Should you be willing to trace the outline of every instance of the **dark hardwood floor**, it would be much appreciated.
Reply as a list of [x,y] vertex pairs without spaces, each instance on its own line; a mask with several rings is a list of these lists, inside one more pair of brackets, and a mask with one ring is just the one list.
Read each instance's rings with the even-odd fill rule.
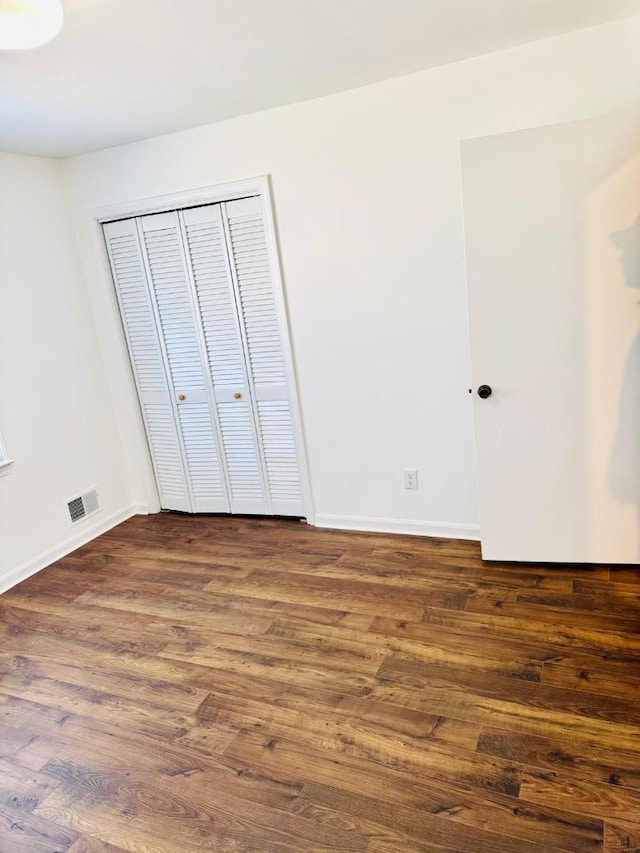
[[360,851],[368,853],[570,853],[640,851],[640,569],[483,564],[476,543],[317,530],[296,522],[164,515],[134,518],[0,597],[0,853],[270,853]]

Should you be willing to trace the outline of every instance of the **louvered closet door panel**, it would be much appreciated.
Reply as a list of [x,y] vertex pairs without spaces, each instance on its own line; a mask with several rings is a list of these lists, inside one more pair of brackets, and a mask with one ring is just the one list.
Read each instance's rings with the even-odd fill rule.
[[284,515],[304,515],[303,501],[297,457],[297,451],[291,418],[290,403],[286,400],[258,400],[258,415],[261,431],[268,477],[274,513]]
[[179,215],[173,212],[142,217],[140,221],[142,238],[166,354],[170,382],[178,414],[194,512],[226,512],[230,511],[222,458],[220,451],[211,386],[203,354],[202,341],[182,238]]
[[258,454],[250,404],[244,401],[238,402],[218,403],[218,408],[229,475],[232,501],[235,512],[251,514],[264,514],[269,512],[265,497],[264,479]]
[[255,409],[273,514],[292,515],[304,515],[304,507],[296,443],[278,313],[273,287],[272,272],[263,219],[261,198],[255,197],[226,203],[224,207],[235,274],[241,319],[243,324],[248,367],[256,405]]
[[227,469],[231,507],[234,512],[260,514],[269,513],[263,466],[254,418],[239,321],[220,204],[183,210],[181,214],[206,347],[206,351],[213,384]]
[[217,389],[230,389],[241,392],[246,390],[246,377],[244,357],[225,241],[220,205],[212,205],[182,211],[190,260],[192,268],[214,386]]
[[166,509],[190,511],[191,507],[184,464],[170,391],[164,367],[162,353],[135,220],[107,223],[103,227],[119,304],[158,487],[161,506]]

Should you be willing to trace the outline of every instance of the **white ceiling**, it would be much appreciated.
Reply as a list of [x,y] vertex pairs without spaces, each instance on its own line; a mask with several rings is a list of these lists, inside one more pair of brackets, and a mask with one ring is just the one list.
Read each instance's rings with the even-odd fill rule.
[[225,119],[350,88],[618,18],[640,13],[640,0],[65,0],[66,22],[62,34],[49,45],[28,52],[0,52],[0,150],[55,156],[66,156]]

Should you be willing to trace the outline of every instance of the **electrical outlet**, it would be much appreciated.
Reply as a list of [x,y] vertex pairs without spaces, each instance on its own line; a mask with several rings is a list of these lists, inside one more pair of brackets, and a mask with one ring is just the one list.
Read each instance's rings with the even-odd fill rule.
[[409,468],[403,470],[404,477],[404,481],[405,489],[410,490],[418,490],[418,474],[417,469],[407,469]]

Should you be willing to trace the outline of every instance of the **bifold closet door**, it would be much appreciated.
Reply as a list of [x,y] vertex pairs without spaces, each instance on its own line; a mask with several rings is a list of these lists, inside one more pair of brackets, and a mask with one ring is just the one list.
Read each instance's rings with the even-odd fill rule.
[[279,320],[273,285],[273,272],[266,239],[261,197],[254,197],[225,203],[223,207],[233,263],[239,309],[246,349],[247,364],[254,396],[256,421],[261,440],[272,513],[286,515],[304,515],[304,506],[298,459],[302,449],[297,447],[292,417],[292,402],[283,349],[282,330],[283,324]]
[[251,388],[244,353],[241,329],[228,250],[222,206],[218,204],[188,209],[180,212],[191,275],[193,280],[204,345],[220,429],[222,454],[226,462],[230,504],[234,513],[268,514],[272,512],[267,490],[259,436],[256,426]]
[[223,512],[301,516],[305,514],[289,384],[284,355],[281,324],[273,286],[273,273],[259,196],[234,201],[145,216],[103,225],[163,508],[199,512]]
[[161,506],[166,509],[196,512],[230,512],[207,371],[200,348],[200,338],[177,213],[168,213],[105,224],[104,229],[128,345],[160,495]]
[[[272,266],[266,239],[261,197],[252,197],[183,211],[185,230],[221,423],[224,446],[231,472],[234,459],[249,478],[253,469],[250,433],[256,436],[261,479],[269,513],[294,516],[305,515],[298,459],[299,454],[293,425],[292,404],[283,348],[282,329],[274,292]],[[227,262],[227,276],[223,271],[222,254]],[[239,407],[238,394],[246,404]],[[215,283],[210,270],[216,270]]]

